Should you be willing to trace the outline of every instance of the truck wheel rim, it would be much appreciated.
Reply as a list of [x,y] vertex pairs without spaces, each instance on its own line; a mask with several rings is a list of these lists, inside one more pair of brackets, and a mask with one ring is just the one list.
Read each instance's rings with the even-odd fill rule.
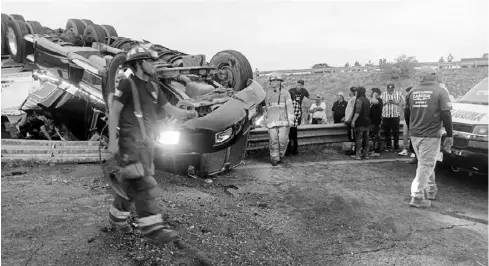
[[14,31],[10,26],[8,29],[8,42],[9,48],[13,55],[17,55],[17,44],[16,37]]
[[226,83],[232,86],[230,87],[234,87],[235,83],[235,79],[233,74],[233,70],[231,66],[226,65],[219,68],[223,71],[226,72],[227,76],[227,79],[224,81],[228,82]]

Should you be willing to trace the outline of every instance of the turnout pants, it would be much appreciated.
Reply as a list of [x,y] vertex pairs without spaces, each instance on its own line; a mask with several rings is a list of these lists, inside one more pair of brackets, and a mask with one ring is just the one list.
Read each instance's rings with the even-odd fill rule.
[[385,137],[386,145],[388,149],[392,148],[392,136],[394,140],[394,149],[398,149],[399,147],[399,129],[400,117],[388,118],[384,117],[383,120],[382,125],[384,132]]
[[109,210],[109,218],[112,223],[122,225],[126,223],[130,213],[130,209],[133,202],[138,216],[139,227],[143,235],[148,235],[163,227],[163,221],[158,204],[156,200],[159,190],[158,184],[154,178],[154,157],[153,146],[144,143],[130,136],[128,137],[120,137],[119,141],[120,151],[120,157],[118,160],[120,168],[121,182],[124,190],[129,197],[129,201],[116,194],[113,202]]
[[279,127],[275,127],[271,128],[268,130],[269,134],[269,144],[270,156],[272,161],[280,161],[280,158],[283,158],[285,155],[289,140],[289,130],[290,128],[285,126],[281,126]]
[[425,188],[429,192],[437,192],[437,188],[435,180],[435,169],[437,158],[438,153],[440,150],[441,138],[429,138],[411,137],[412,144],[415,152],[417,156],[418,162],[416,174],[411,186],[411,196],[417,198],[424,198],[424,192]]

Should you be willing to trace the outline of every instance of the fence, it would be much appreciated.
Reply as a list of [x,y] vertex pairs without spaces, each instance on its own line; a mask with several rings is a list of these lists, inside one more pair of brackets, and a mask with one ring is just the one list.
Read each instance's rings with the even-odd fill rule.
[[[38,161],[60,163],[84,163],[97,162],[110,156],[106,149],[100,150],[99,142],[95,141],[71,141],[67,142],[57,141],[33,140],[15,139],[2,139],[1,144],[2,144],[1,151],[2,161],[10,161],[14,160],[27,161]],[[347,131],[345,124],[328,124],[326,125],[309,125],[299,126],[298,133],[299,145],[306,145],[348,142]],[[255,150],[267,148],[269,139],[267,129],[263,128],[259,128],[251,131],[247,146],[247,150]],[[400,132],[404,137],[404,148],[407,144],[407,132],[404,128],[404,121],[402,121],[400,127]]]

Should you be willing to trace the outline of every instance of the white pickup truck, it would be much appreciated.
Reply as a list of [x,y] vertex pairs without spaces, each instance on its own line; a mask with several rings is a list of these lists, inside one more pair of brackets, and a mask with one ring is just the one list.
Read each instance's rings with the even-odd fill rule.
[[450,165],[451,170],[457,172],[461,170],[469,171],[469,173],[480,173],[484,174],[488,172],[488,126],[489,122],[488,107],[489,86],[487,77],[472,88],[461,98],[453,103],[452,116],[453,126],[454,144],[451,153],[444,153],[444,161]]

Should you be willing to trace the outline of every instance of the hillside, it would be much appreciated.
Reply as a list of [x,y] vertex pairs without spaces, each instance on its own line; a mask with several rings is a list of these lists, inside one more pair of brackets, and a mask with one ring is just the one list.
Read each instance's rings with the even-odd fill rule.
[[[334,95],[341,90],[347,98],[349,88],[352,86],[364,86],[368,90],[374,87],[377,87],[384,91],[387,83],[394,83],[397,89],[404,93],[406,88],[415,84],[415,78],[408,79],[392,80],[385,74],[381,72],[352,72],[348,73],[303,74],[297,75],[286,75],[284,84],[287,89],[296,86],[297,80],[302,79],[305,81],[305,86],[313,98],[317,94],[322,95],[325,99],[328,109],[328,120],[332,121],[331,107],[334,101]],[[460,69],[446,69],[441,72],[443,82],[445,83],[450,93],[456,98],[461,97],[473,86],[488,75],[488,68],[462,68]],[[268,88],[268,76],[262,75],[254,78],[265,88]],[[305,112],[312,102],[305,98],[304,103]]]

